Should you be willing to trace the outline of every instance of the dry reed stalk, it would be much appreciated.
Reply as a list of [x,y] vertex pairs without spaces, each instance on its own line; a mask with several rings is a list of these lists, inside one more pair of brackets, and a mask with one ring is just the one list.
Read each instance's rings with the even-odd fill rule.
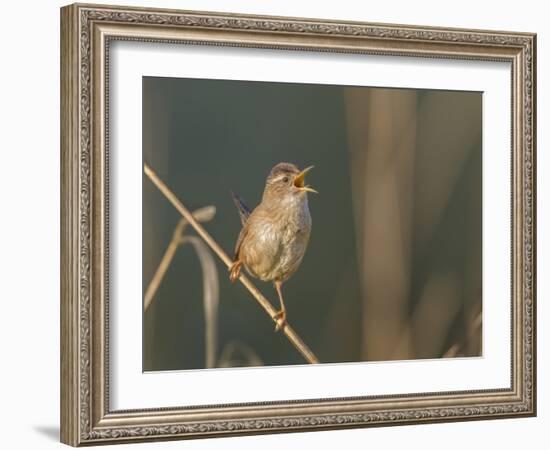
[[200,262],[203,276],[203,303],[205,318],[205,328],[206,368],[212,368],[216,367],[217,340],[218,314],[219,294],[219,285],[216,265],[213,257],[207,245],[196,236],[186,236],[181,239],[180,245],[189,244],[194,247]]
[[[174,231],[172,238],[154,275],[144,295],[144,310],[147,311],[152,302],[161,283],[172,262],[178,248],[186,244],[192,245],[195,249],[201,265],[203,276],[203,304],[205,316],[205,368],[212,368],[216,366],[217,343],[217,320],[219,293],[218,278],[215,262],[208,248],[204,242],[196,237],[183,235],[189,223],[185,218],[181,218]],[[194,218],[202,223],[212,220],[217,210],[214,206],[207,206],[196,210],[192,213]]]
[[[154,275],[144,295],[144,310],[147,311],[169,267],[182,240],[185,229],[189,223],[185,218],[182,218],[177,225],[172,238]],[[215,214],[216,210],[214,206],[208,206],[194,211],[192,214],[195,219],[200,222],[206,222],[212,220]]]
[[[189,223],[194,228],[197,233],[218,256],[229,269],[233,261],[210,235],[200,223],[195,219],[191,213],[148,165],[144,163],[144,172],[154,184],[176,209]],[[283,329],[283,332],[290,342],[302,355],[310,364],[319,363],[318,359],[288,323]],[[255,286],[245,275],[241,275],[239,279],[252,295],[272,319],[277,324],[275,316],[277,311]]]

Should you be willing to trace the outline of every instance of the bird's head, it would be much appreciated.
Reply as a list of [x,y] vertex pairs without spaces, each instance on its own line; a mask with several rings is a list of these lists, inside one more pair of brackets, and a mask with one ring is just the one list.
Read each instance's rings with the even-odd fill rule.
[[318,193],[315,189],[305,184],[305,176],[313,167],[312,165],[301,171],[294,164],[286,163],[280,163],[273,167],[267,178],[264,193],[264,199],[270,199],[281,198],[289,196],[303,196],[309,192]]

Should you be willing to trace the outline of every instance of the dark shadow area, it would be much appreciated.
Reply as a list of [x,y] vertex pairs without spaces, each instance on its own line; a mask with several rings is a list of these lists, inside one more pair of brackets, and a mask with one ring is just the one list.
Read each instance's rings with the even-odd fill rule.
[[60,436],[60,430],[58,426],[38,425],[34,425],[33,429],[40,434],[41,434],[50,440],[56,441],[59,442]]

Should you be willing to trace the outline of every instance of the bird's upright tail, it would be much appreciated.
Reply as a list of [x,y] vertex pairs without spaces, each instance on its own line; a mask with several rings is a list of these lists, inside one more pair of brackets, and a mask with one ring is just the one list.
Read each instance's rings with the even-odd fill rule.
[[231,190],[231,195],[235,205],[237,207],[241,221],[242,225],[244,226],[248,219],[251,213],[251,211],[246,204],[242,198],[237,194],[232,191]]

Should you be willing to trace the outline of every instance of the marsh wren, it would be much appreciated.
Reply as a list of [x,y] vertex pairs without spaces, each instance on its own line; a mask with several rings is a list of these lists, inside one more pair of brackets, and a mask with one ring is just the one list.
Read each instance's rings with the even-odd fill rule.
[[278,163],[271,171],[267,178],[261,203],[251,212],[240,197],[232,193],[234,201],[238,209],[243,227],[238,237],[235,248],[234,261],[230,268],[230,279],[233,283],[238,279],[243,265],[252,276],[261,280],[273,282],[280,301],[280,309],[273,318],[277,322],[275,331],[285,328],[286,320],[286,311],[282,293],[282,284],[296,272],[303,258],[309,239],[312,223],[308,205],[307,192],[317,192],[305,183],[305,175],[313,166],[300,171],[293,163]]

